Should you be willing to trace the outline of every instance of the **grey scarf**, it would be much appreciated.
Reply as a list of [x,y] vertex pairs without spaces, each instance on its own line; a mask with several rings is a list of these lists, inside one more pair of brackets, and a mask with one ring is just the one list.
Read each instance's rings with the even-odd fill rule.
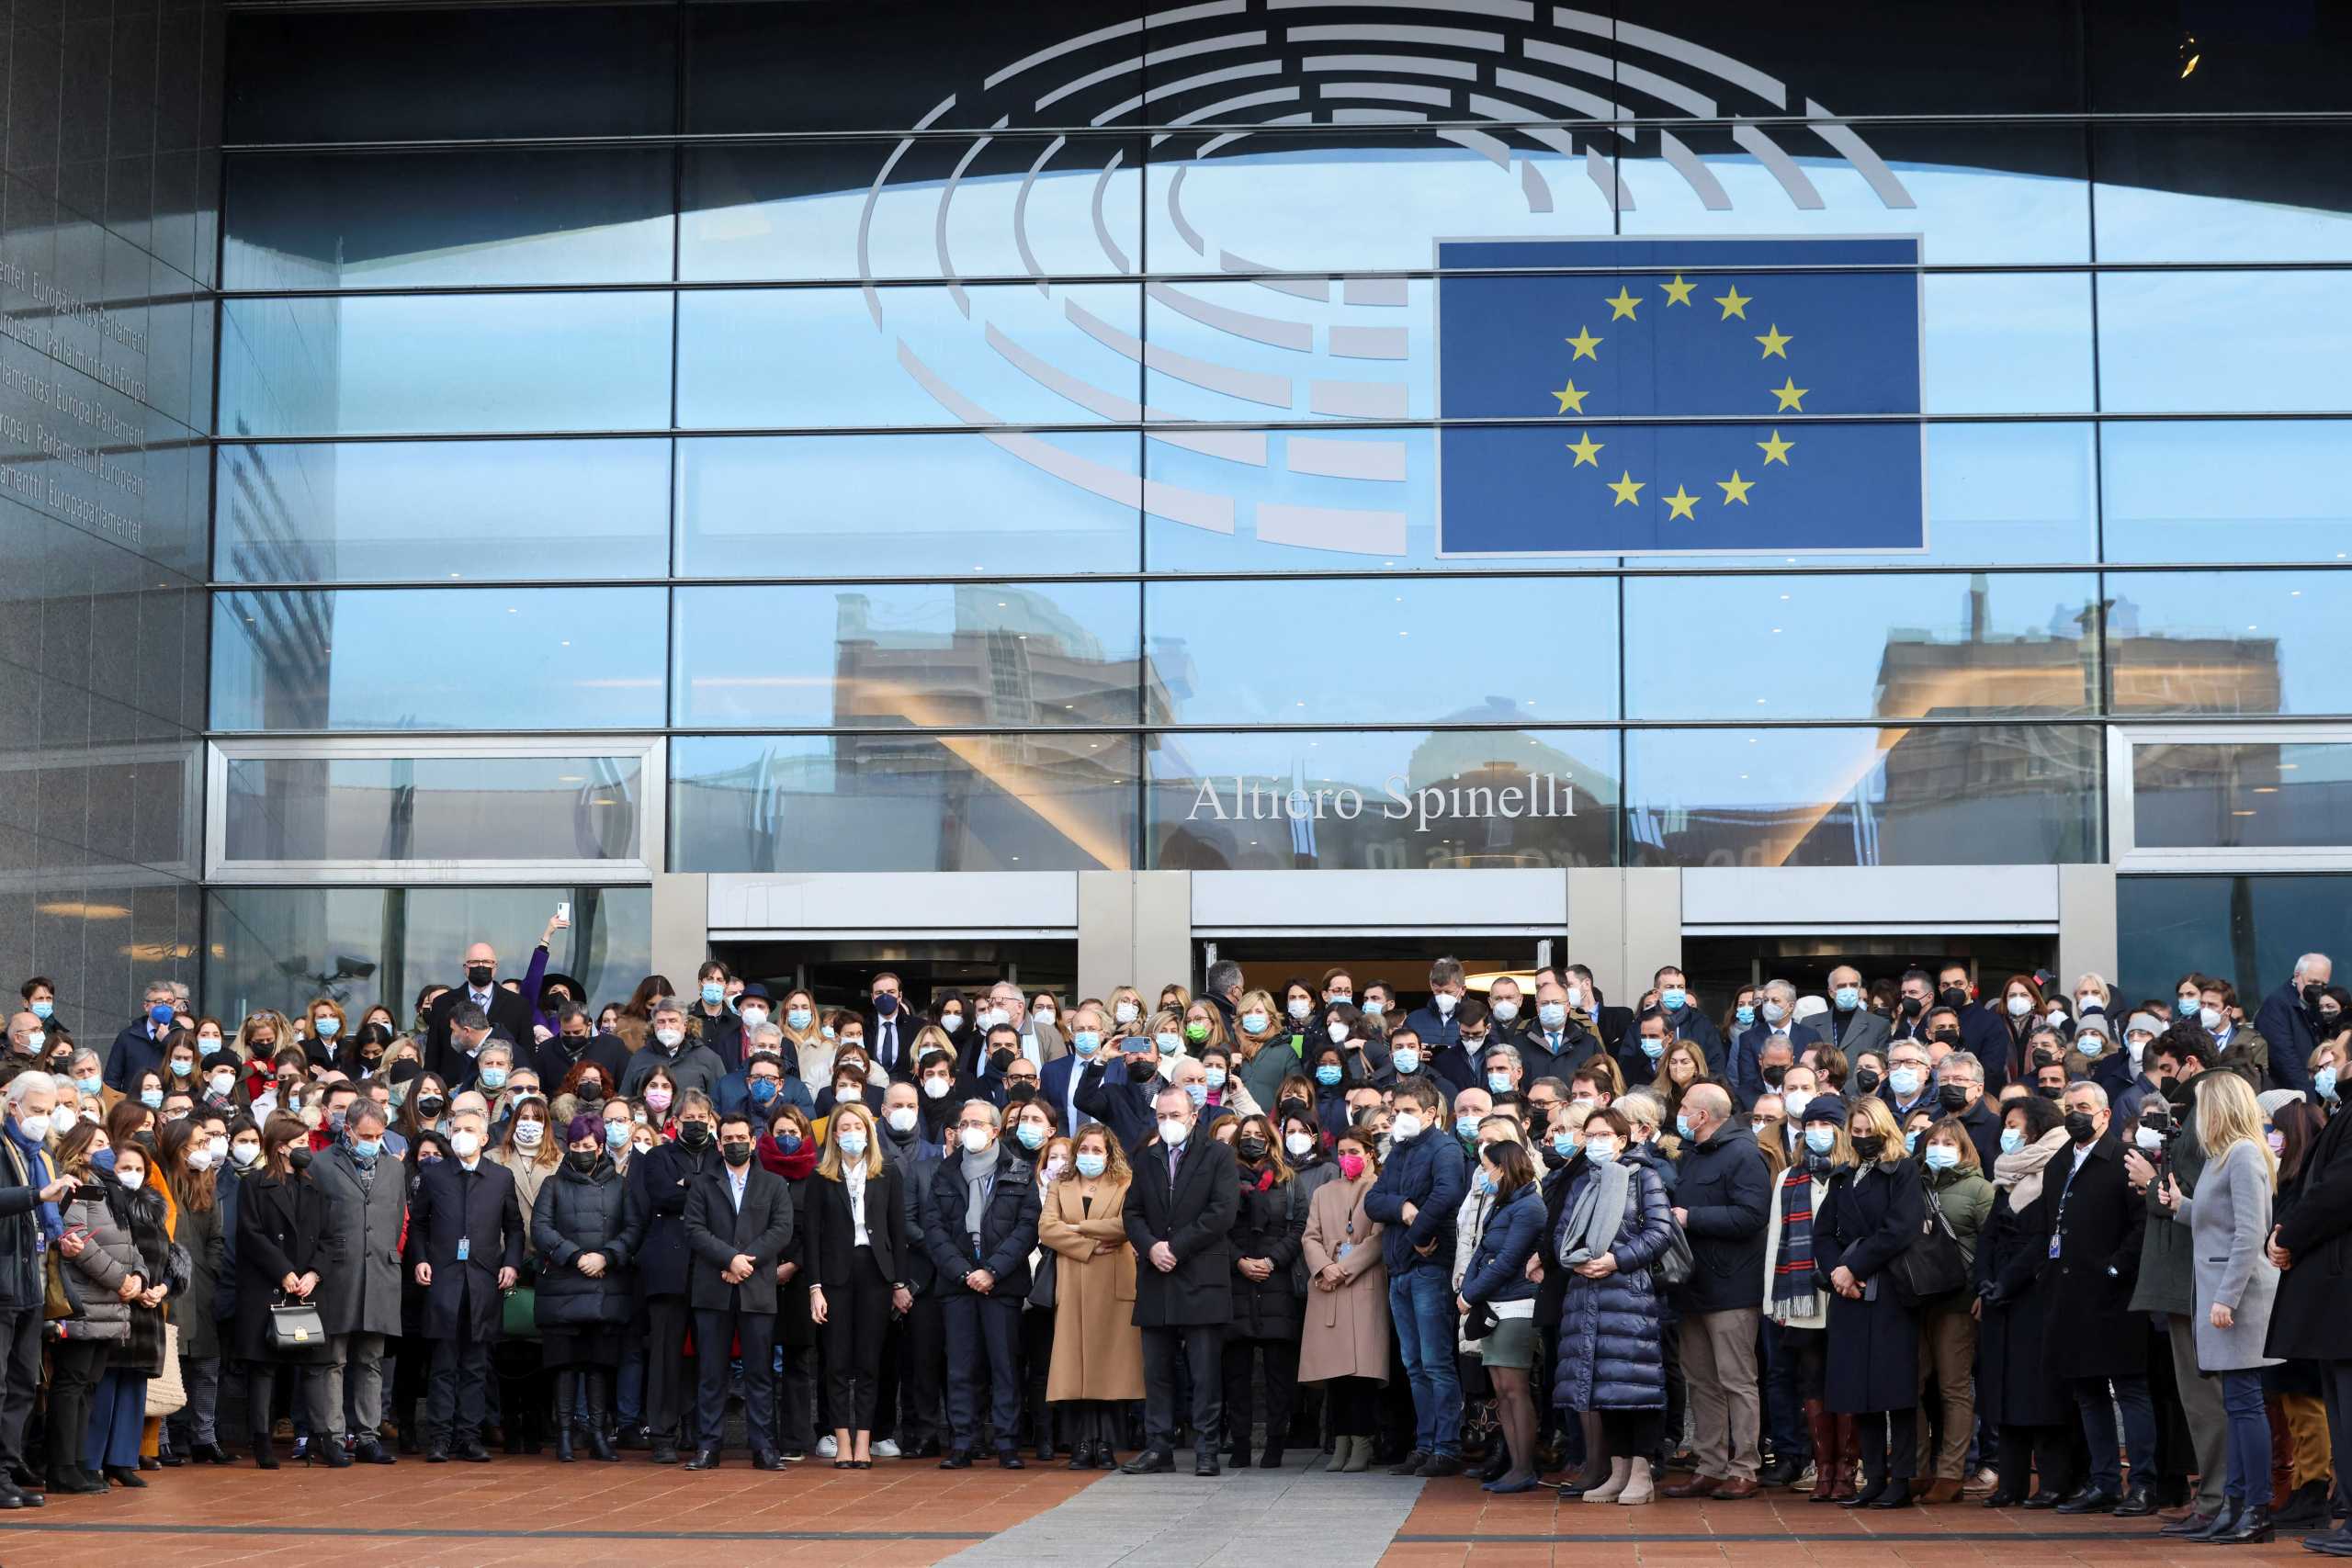
[[961,1156],[961,1173],[967,1188],[965,1221],[967,1234],[974,1238],[976,1247],[983,1231],[983,1221],[993,1187],[998,1165],[998,1150],[993,1144],[978,1153],[966,1152]]
[[1573,1268],[1610,1250],[1623,1222],[1633,1170],[1622,1156],[1614,1161],[1589,1163],[1593,1176],[1573,1201],[1562,1225],[1560,1258],[1564,1267]]

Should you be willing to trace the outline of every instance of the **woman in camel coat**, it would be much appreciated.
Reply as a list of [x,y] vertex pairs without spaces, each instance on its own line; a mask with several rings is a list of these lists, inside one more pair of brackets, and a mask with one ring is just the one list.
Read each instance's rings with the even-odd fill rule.
[[1391,1324],[1378,1223],[1370,1218],[1363,1206],[1379,1173],[1376,1139],[1351,1129],[1338,1137],[1333,1155],[1340,1174],[1317,1189],[1311,1201],[1301,1252],[1309,1279],[1298,1375],[1300,1382],[1328,1382],[1335,1450],[1329,1470],[1363,1472],[1372,1461],[1379,1387],[1388,1376]]
[[1136,1258],[1126,1237],[1123,1211],[1131,1178],[1117,1139],[1099,1122],[1082,1124],[1074,1142],[1074,1168],[1046,1190],[1039,1220],[1039,1243],[1056,1256],[1055,1326],[1046,1399],[1072,1404],[1064,1424],[1072,1444],[1071,1470],[1114,1469],[1121,1402],[1144,1398],[1140,1333],[1134,1322]]

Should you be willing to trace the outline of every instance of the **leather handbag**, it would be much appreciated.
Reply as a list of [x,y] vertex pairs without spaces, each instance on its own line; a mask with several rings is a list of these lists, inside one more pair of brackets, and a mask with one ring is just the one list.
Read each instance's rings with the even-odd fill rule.
[[288,1302],[270,1306],[267,1342],[274,1351],[290,1359],[322,1354],[328,1348],[320,1309],[305,1302]]
[[65,1268],[62,1255],[51,1245],[44,1254],[44,1321],[52,1323],[80,1319],[85,1315],[85,1309],[70,1270]]
[[1058,1254],[1049,1248],[1041,1248],[1033,1264],[1033,1281],[1026,1298],[1028,1306],[1041,1310],[1053,1311],[1057,1303]]
[[1932,1188],[1926,1190],[1927,1212],[1920,1235],[1889,1265],[1888,1273],[1900,1298],[1912,1307],[1921,1306],[1962,1289],[1970,1282],[1970,1272],[1963,1252]]
[[536,1316],[536,1286],[531,1283],[522,1283],[502,1293],[501,1336],[507,1339],[536,1340],[542,1337]]

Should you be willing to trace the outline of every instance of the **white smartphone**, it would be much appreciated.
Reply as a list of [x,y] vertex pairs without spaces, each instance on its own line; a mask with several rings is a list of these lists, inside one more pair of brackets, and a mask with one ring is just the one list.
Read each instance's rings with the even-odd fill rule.
[[570,921],[570,905],[568,901],[559,903],[556,911],[556,919],[560,924],[568,925]]

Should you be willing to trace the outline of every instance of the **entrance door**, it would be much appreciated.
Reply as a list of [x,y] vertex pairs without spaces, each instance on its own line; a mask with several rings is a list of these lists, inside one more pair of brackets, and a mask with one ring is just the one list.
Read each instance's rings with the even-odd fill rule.
[[970,938],[897,943],[867,942],[713,941],[712,953],[749,981],[763,984],[775,997],[797,986],[811,989],[820,1007],[863,1007],[876,975],[886,970],[900,976],[902,994],[922,1013],[932,1014],[937,999],[950,994],[974,995],[1008,977],[1030,990],[1051,989],[1067,997],[1077,981],[1077,943],[1073,941]]
[[1455,935],[1325,935],[1289,937],[1242,936],[1196,938],[1194,976],[1196,985],[1211,961],[1229,959],[1242,964],[1245,990],[1263,988],[1279,999],[1290,980],[1300,979],[1319,994],[1323,975],[1331,968],[1345,968],[1361,997],[1366,985],[1386,983],[1406,1012],[1428,1003],[1430,961],[1450,954],[1463,964],[1470,992],[1482,994],[1493,978],[1510,974],[1527,985],[1539,961],[1535,941],[1525,936],[1469,933]]
[[1827,996],[1827,974],[1844,964],[1860,971],[1867,989],[1882,980],[1897,985],[1904,971],[1916,967],[1933,973],[1943,964],[1956,961],[1969,964],[1980,996],[1996,994],[2007,976],[2050,967],[2056,962],[2055,935],[1806,935],[1684,938],[1683,953],[1687,978],[1711,1016],[1722,1010],[1739,987],[1774,978],[1788,979],[1801,994]]

